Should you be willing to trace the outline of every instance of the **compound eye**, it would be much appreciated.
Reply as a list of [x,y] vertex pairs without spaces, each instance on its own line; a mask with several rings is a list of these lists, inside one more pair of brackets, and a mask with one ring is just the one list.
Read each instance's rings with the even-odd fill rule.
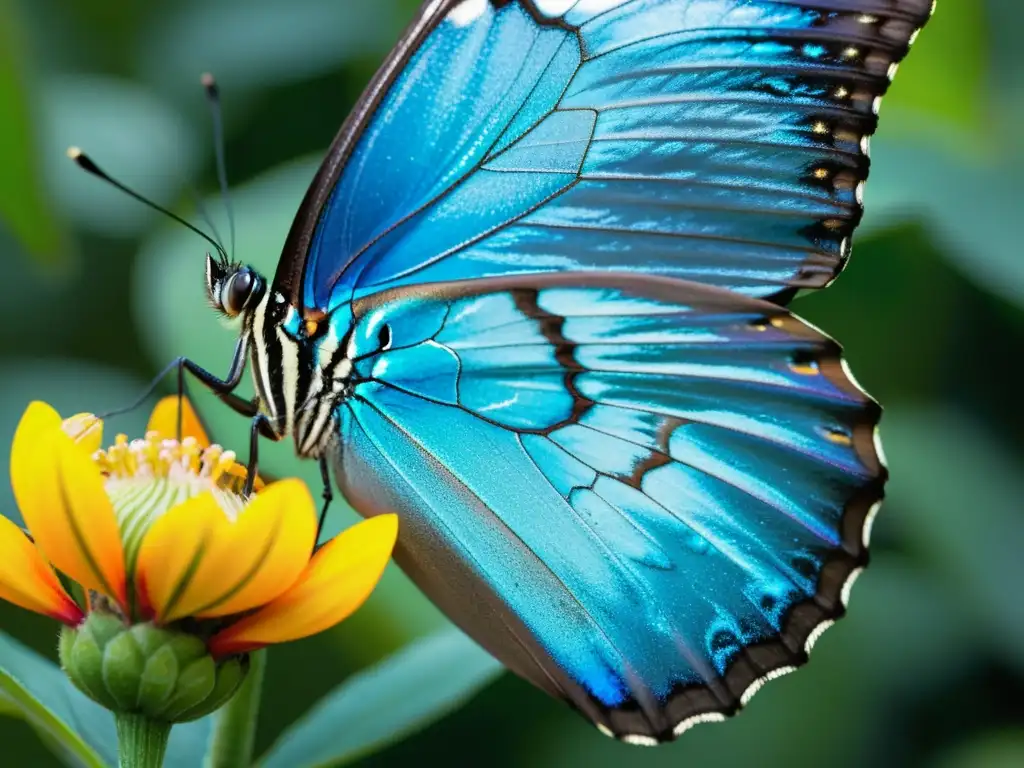
[[222,289],[222,305],[228,314],[234,316],[242,312],[252,293],[254,285],[254,277],[251,271],[247,269],[242,269],[234,274],[227,282]]

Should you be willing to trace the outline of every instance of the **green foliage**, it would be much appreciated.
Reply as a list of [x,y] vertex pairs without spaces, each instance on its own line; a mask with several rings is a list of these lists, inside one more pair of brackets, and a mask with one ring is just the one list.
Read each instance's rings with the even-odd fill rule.
[[350,678],[323,699],[299,721],[288,728],[260,762],[264,768],[322,767],[344,765],[423,728],[462,704],[503,671],[501,665],[458,630],[451,628],[414,643],[385,661]]
[[0,635],[0,686],[10,710],[22,717],[43,736],[47,744],[60,747],[58,753],[71,765],[100,768],[113,763],[115,756],[115,742],[113,736],[113,722],[108,713],[74,688],[59,668],[10,638]]
[[[1024,420],[1014,356],[1024,345],[1024,266],[1020,246],[1024,65],[1024,5],[1016,0],[939,0],[935,19],[921,36],[883,105],[866,197],[867,213],[849,268],[833,287],[799,298],[793,309],[842,341],[856,376],[887,407],[882,429],[894,479],[875,530],[874,562],[854,591],[850,616],[823,636],[808,667],[763,689],[741,716],[723,725],[697,727],[672,746],[643,752],[607,740],[566,708],[508,674],[438,723],[490,680],[497,667],[461,635],[446,633],[406,647],[447,624],[394,566],[367,605],[342,626],[317,638],[272,649],[256,750],[269,766],[355,762],[382,768],[426,761],[504,766],[806,765],[826,757],[835,766],[1014,766],[1024,761],[1024,612],[1020,610]],[[153,0],[0,0],[0,139],[5,162],[0,188],[0,464],[7,466],[7,441],[28,399],[43,398],[67,413],[125,406],[165,362],[182,353],[222,374],[235,338],[204,305],[201,264],[207,244],[83,175],[62,156],[67,144],[83,145],[108,171],[198,222],[187,188],[194,184],[222,235],[228,230],[217,188],[209,121],[196,78],[211,69],[221,81],[239,257],[272,274],[289,223],[324,149],[373,70],[418,4],[415,0]],[[55,628],[44,620],[0,604],[0,653],[0,733],[6,763],[46,766],[45,744],[65,765],[111,764],[113,720],[71,686],[57,669]],[[200,766],[212,726],[207,718],[172,731],[167,765]],[[193,393],[216,438],[236,447],[246,442],[246,424],[203,393]],[[316,487],[316,466],[295,460],[290,443],[262,448],[270,473],[300,475]],[[137,412],[112,422],[109,431],[140,432],[146,413]],[[354,523],[355,513],[338,503],[328,532]],[[16,518],[9,489],[0,491],[1,511]],[[39,271],[40,263],[65,263],[62,270]]]
[[0,145],[4,150],[4,170],[0,177],[0,227],[6,226],[31,254],[44,263],[55,264],[66,259],[66,244],[61,224],[54,216],[41,181],[30,86],[29,60],[20,20],[13,0],[0,0]]
[[[988,37],[988,21],[985,4],[976,0],[938,0],[934,16],[928,24],[926,34],[901,67],[885,106],[884,120],[893,122],[894,132],[905,130],[919,137],[923,133],[931,139],[941,142],[962,134],[966,139],[975,141],[975,149],[981,149],[988,127],[988,86],[989,82]],[[911,114],[899,114],[906,109]]]

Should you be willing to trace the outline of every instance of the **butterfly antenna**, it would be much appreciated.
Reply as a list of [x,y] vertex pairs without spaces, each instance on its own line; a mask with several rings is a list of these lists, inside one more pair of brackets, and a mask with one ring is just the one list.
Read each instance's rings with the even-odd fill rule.
[[201,237],[216,249],[221,261],[226,264],[229,260],[224,248],[207,234],[176,214],[140,194],[129,187],[113,178],[104,171],[90,158],[77,147],[72,147],[67,150],[68,157],[84,170],[111,185],[150,208],[170,218]]
[[197,190],[183,175],[179,174],[179,178],[190,200],[193,204],[197,212],[212,233],[213,237],[223,248],[224,242],[217,227]]
[[235,224],[233,207],[229,191],[226,168],[225,149],[225,144],[219,88],[213,75],[205,72],[200,79],[209,104],[213,123],[216,163],[218,179],[229,223],[230,251],[233,255],[235,249]]

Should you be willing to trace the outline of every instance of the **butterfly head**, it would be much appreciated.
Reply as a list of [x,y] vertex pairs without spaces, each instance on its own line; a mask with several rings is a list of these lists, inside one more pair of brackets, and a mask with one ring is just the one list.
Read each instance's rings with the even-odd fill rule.
[[235,318],[252,309],[258,304],[266,289],[266,281],[256,270],[249,266],[238,263],[226,263],[220,261],[208,253],[206,263],[206,287],[208,299],[215,310],[230,318]]

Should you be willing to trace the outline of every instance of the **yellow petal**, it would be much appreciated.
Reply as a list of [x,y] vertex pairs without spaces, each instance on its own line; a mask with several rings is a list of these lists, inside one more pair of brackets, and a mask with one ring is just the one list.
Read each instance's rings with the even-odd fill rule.
[[82,611],[62,587],[54,572],[46,562],[39,551],[22,531],[10,520],[0,514],[0,598],[24,608],[56,619],[72,626],[77,625],[83,617]]
[[209,642],[209,651],[219,656],[250,650],[267,645],[301,638],[326,630],[349,616],[366,600],[379,580],[388,561],[395,543],[398,527],[397,515],[386,514],[362,522],[342,533],[319,550],[294,586],[265,607],[219,632]]
[[205,493],[178,504],[154,522],[143,538],[136,563],[135,576],[137,591],[141,602],[156,616],[163,619],[181,598],[195,569],[208,550],[216,527],[226,521],[225,514],[211,493]]
[[65,433],[81,446],[91,455],[102,447],[103,429],[103,421],[91,413],[79,413],[63,421],[62,427]]
[[50,562],[85,588],[103,593],[124,605],[126,600],[124,558],[117,522],[113,508],[105,492],[101,475],[83,445],[77,444],[61,430],[60,416],[46,404],[35,402],[28,407],[16,431],[11,456],[11,480],[18,506],[35,541]]
[[[178,439],[178,410],[179,398],[176,394],[162,398],[156,405],[150,417],[147,431],[156,431],[163,439]],[[181,437],[194,437],[202,448],[210,445],[210,440],[199,418],[190,401],[186,396],[179,399],[182,404]]]
[[186,616],[215,617],[245,611],[265,604],[289,588],[306,568],[315,541],[316,519],[314,504],[304,484],[297,480],[286,480],[269,486],[232,521],[210,494],[205,494],[176,507],[160,518],[146,534],[140,550],[138,569],[148,602],[159,622],[169,622]]

